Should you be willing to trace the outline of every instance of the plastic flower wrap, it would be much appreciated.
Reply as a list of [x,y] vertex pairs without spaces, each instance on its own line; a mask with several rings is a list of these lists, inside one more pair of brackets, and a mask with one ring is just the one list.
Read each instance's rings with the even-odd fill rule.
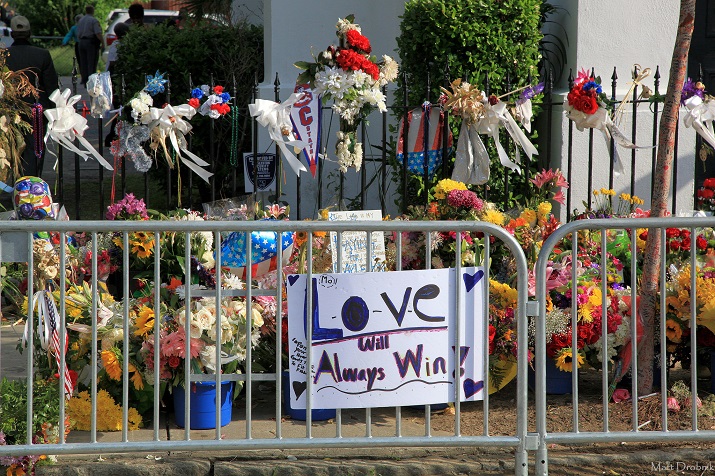
[[[617,127],[612,118],[609,108],[610,104],[606,95],[602,90],[600,77],[592,77],[588,71],[582,69],[576,79],[564,102],[564,110],[566,115],[576,126],[579,131],[590,128],[601,131],[609,149],[611,139],[620,146],[629,149],[652,148],[652,146],[642,147],[636,145],[629,141]],[[613,158],[614,174],[619,175],[623,173],[624,168],[616,147]]]
[[[488,135],[493,139],[502,165],[510,169],[520,173],[519,146],[530,159],[539,153],[518,125],[508,108],[507,104],[494,95],[489,97],[475,85],[456,79],[451,84],[451,91],[441,87],[442,93],[440,100],[444,107],[463,119],[456,150],[455,163],[452,179],[475,185],[485,184],[489,179],[490,158],[486,148],[480,137],[480,134]],[[531,114],[531,99],[537,90],[543,90],[543,86],[529,89],[530,93],[524,94],[518,107],[521,122],[530,128]],[[499,133],[503,126],[518,146],[515,160],[511,159],[501,144]]]
[[352,167],[359,171],[362,165],[363,145],[357,139],[358,125],[375,109],[381,112],[386,112],[385,96],[380,88],[395,80],[398,72],[398,65],[390,56],[384,55],[380,60],[371,55],[372,49],[369,39],[362,34],[360,26],[354,22],[354,16],[350,15],[343,19],[339,19],[336,26],[339,43],[337,47],[332,45],[318,54],[314,62],[295,62],[296,67],[303,71],[298,78],[298,84],[310,84],[314,93],[325,99],[334,99],[333,110],[340,116],[340,129],[336,146],[337,159],[342,173]]

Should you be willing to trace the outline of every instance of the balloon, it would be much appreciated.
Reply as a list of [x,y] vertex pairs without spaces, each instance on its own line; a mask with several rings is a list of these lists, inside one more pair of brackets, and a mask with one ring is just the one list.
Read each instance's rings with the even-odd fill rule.
[[30,176],[24,176],[17,180],[14,186],[13,199],[14,209],[19,220],[30,220],[55,219],[55,214],[49,186],[45,181],[38,177]]
[[[257,278],[277,268],[277,252],[278,246],[277,242],[278,232],[263,232],[253,231],[251,235],[251,258],[252,278]],[[227,267],[229,271],[243,279],[246,277],[246,232],[233,232],[222,242],[221,249],[222,267]],[[283,264],[287,264],[293,249],[293,232],[282,232],[280,249],[282,250]]]

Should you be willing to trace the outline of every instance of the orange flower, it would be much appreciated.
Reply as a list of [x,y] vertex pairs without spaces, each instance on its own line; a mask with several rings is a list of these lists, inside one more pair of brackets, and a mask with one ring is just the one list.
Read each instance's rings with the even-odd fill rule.
[[170,281],[166,288],[171,291],[176,291],[177,288],[183,284],[181,280],[175,277],[171,277]]
[[110,378],[117,381],[121,380],[122,372],[121,364],[118,360],[114,350],[105,350],[101,352],[101,359],[104,367],[107,373]]
[[668,339],[672,342],[678,343],[681,342],[682,336],[682,330],[681,326],[677,322],[672,319],[668,319],[666,322],[666,335]]
[[297,247],[301,247],[307,240],[307,232],[303,231],[296,231],[294,237],[294,246]]

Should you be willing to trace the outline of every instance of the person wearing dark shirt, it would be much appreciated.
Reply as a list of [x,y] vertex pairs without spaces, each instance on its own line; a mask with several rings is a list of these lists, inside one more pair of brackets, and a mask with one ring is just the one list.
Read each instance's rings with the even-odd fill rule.
[[[8,49],[8,56],[6,62],[8,69],[12,71],[24,71],[29,80],[37,89],[39,93],[39,103],[44,110],[55,107],[49,98],[50,94],[59,87],[58,77],[49,51],[43,48],[34,46],[30,43],[31,27],[27,19],[23,16],[13,16],[10,25],[14,42]],[[26,147],[22,157],[24,174],[37,176],[41,175],[44,158],[43,131],[35,131],[24,136]],[[36,103],[35,97],[29,96],[22,99],[31,104]],[[43,129],[47,122],[42,113]],[[32,118],[25,118],[32,124]]]
[[94,7],[88,4],[85,9],[85,15],[81,18],[77,24],[77,34],[79,41],[81,84],[85,86],[90,75],[97,72],[100,48],[102,47],[102,30],[98,20],[94,16]]

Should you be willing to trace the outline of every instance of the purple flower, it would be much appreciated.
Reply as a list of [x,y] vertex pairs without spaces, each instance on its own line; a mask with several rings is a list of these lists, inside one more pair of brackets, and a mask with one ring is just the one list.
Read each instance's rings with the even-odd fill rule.
[[693,96],[697,96],[704,100],[705,89],[703,84],[699,82],[694,83],[691,78],[688,78],[683,87],[681,95],[681,105],[685,105],[685,102]]
[[116,203],[109,206],[107,210],[106,217],[109,220],[121,219],[126,220],[145,220],[149,218],[146,209],[146,205],[142,199],[137,200],[132,193],[128,193],[123,199]]
[[524,89],[515,103],[518,105],[522,104],[528,100],[533,99],[537,95],[544,91],[544,83],[540,82],[535,86],[530,86]]

